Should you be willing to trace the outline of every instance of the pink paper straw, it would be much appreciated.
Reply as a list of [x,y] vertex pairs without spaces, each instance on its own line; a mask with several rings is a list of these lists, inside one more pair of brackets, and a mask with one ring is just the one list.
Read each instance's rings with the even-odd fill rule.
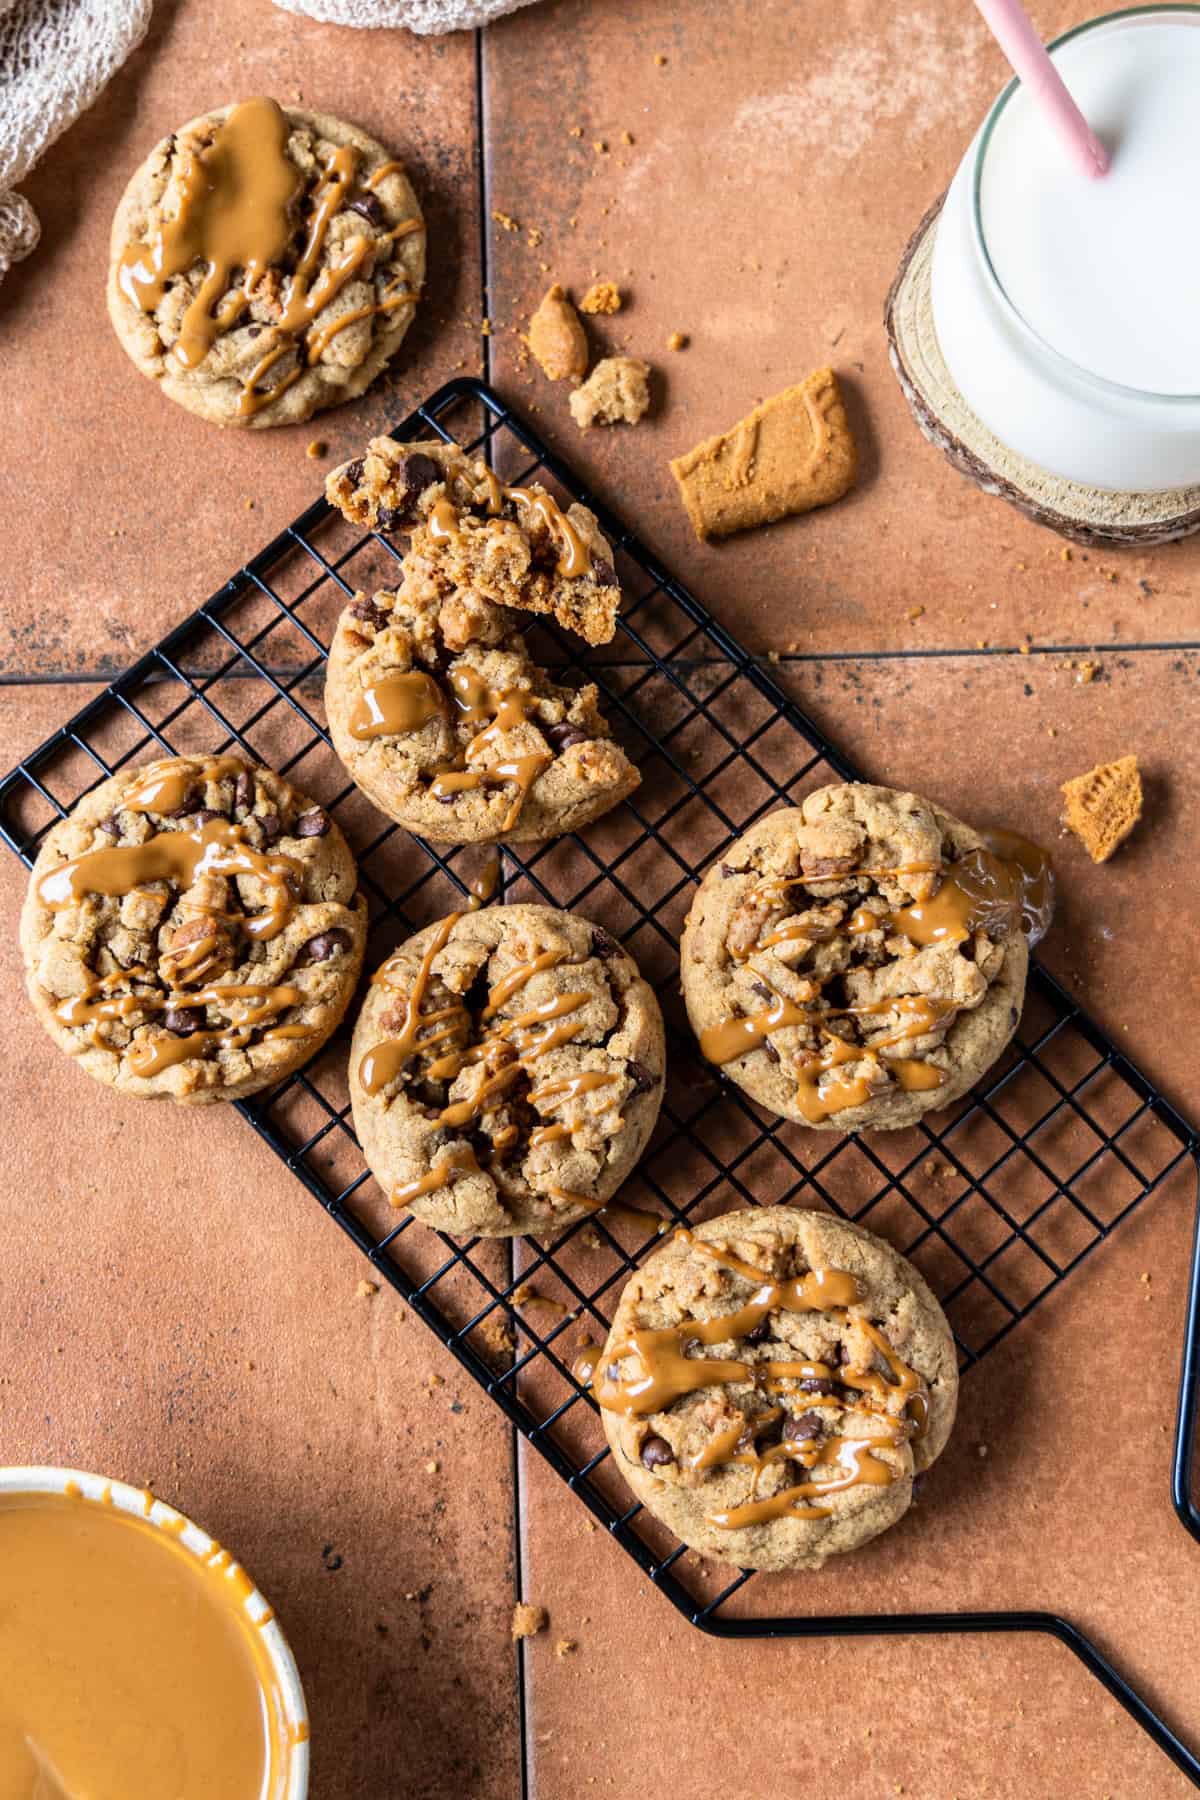
[[1018,0],[974,0],[977,7],[1013,69],[1052,122],[1065,145],[1069,148],[1081,172],[1092,179],[1106,174],[1109,166],[1108,152],[1085,120]]

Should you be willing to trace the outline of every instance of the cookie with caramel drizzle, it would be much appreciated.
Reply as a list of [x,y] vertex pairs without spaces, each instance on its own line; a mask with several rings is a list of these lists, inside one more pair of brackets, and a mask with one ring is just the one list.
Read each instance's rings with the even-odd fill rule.
[[367,133],[327,115],[256,97],[196,118],[159,143],[132,179],[117,210],[112,233],[107,307],[129,357],[172,399],[219,425],[262,427],[296,422],[365,390],[394,355],[413,319],[425,272],[425,228],[420,208],[401,164]]
[[926,799],[875,785],[845,783],[824,787],[760,820],[708,870],[693,901],[681,946],[682,982],[690,1019],[703,1055],[770,1109],[816,1129],[900,1128],[958,1098],[994,1064],[1018,1025],[1031,945],[1048,925],[1053,890],[1047,856],[1009,832],[989,840]]
[[326,679],[326,704],[333,744],[351,777],[381,810],[411,830],[441,842],[511,842],[554,837],[582,827],[613,807],[639,784],[638,770],[610,735],[594,683],[570,689],[553,681],[533,660],[515,614],[475,592],[447,587],[439,561],[414,540],[397,591],[357,596],[340,618],[330,653]]
[[166,758],[124,771],[99,785],[47,834],[34,866],[20,926],[28,990],[41,1022],[58,1044],[95,1078],[134,1096],[198,1103],[241,1098],[277,1081],[313,1056],[341,1021],[355,989],[365,945],[366,903],[357,895],[355,861],[330,815],[289,783],[235,753]]
[[631,958],[606,931],[573,914],[535,905],[499,906],[449,915],[410,938],[376,972],[356,1024],[349,1067],[354,1122],[365,1156],[389,1202],[448,1232],[500,1236],[553,1231],[604,1207],[640,1158],[660,1109],[665,1056],[662,1020],[655,996]]
[[640,1500],[685,1543],[742,1567],[811,1568],[870,1539],[898,1520],[911,1504],[913,1477],[931,1466],[948,1439],[957,1403],[957,1358],[946,1318],[920,1274],[891,1247],[861,1227],[816,1212],[776,1206],[729,1214],[677,1233],[633,1275],[622,1294],[605,1345],[586,1347],[575,1370],[596,1399],[618,1467]]

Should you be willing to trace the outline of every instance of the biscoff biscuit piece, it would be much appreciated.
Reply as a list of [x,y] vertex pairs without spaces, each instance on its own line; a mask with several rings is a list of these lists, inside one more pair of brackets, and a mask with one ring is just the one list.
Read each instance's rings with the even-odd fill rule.
[[635,424],[643,417],[650,405],[649,379],[650,369],[646,362],[625,356],[616,356],[601,360],[584,383],[569,395],[569,406],[576,424],[585,431],[595,424],[608,425],[620,422]]
[[825,367],[764,402],[729,431],[706,440],[670,464],[694,530],[701,540],[724,536],[831,503],[844,495],[856,480],[858,459],[836,376]]
[[555,283],[549,289],[531,319],[528,340],[529,347],[543,371],[550,379],[581,378],[587,372],[588,358],[587,338],[579,317],[561,285]]
[[1131,832],[1142,814],[1143,796],[1136,755],[1129,755],[1106,764],[1098,765],[1085,774],[1067,781],[1061,787],[1067,801],[1063,820],[1084,845],[1095,864],[1104,863]]

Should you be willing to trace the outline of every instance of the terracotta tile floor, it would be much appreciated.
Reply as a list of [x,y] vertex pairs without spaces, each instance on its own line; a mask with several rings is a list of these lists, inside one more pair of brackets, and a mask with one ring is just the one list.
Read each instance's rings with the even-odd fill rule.
[[[0,368],[13,448],[0,469],[5,607],[0,649],[0,761],[5,767],[202,598],[313,496],[320,474],[304,447],[318,433],[340,457],[453,373],[484,370],[749,645],[784,654],[778,677],[872,776],[930,792],[968,817],[1013,822],[1058,848],[1062,906],[1044,958],[1181,1107],[1196,1113],[1194,930],[1200,544],[1082,557],[961,482],[915,434],[888,370],[879,313],[906,234],[946,181],[1002,70],[971,9],[952,0],[907,3],[547,0],[486,33],[432,41],[320,28],[257,0],[158,0],[151,39],[26,186],[44,221],[43,247],[0,285]],[[510,1433],[425,1330],[386,1294],[361,1299],[356,1255],[236,1117],[144,1117],[67,1069],[23,1013],[13,935],[22,882],[2,861],[11,1021],[1,1103],[9,1149],[0,1183],[0,1460],[73,1461],[153,1484],[235,1545],[281,1610],[301,1663],[314,1716],[314,1799],[538,1795],[749,1792],[774,1800],[812,1786],[814,1761],[848,1797],[1175,1796],[1188,1787],[1059,1645],[1033,1638],[729,1644],[685,1627],[532,1455],[519,1455],[516,1521]],[[1055,1606],[1093,1633],[1184,1733],[1200,1734],[1195,1551],[1168,1511],[1169,1435],[1194,1192],[1178,1177],[965,1383],[962,1425],[918,1512],[853,1567],[780,1592],[780,1606]],[[402,364],[370,397],[307,428],[220,436],[159,398],[128,366],[103,317],[108,220],[130,168],[159,133],[218,100],[267,90],[358,119],[408,158],[432,219],[430,299]],[[825,359],[844,374],[865,460],[860,491],[829,512],[705,549],[687,531],[665,460]],[[519,366],[517,332],[551,276],[581,288],[596,274],[621,281],[629,304],[593,334],[655,362],[658,405],[638,430],[577,435],[560,392]],[[1130,748],[1148,769],[1149,815],[1132,844],[1103,871],[1057,834],[1059,781]],[[551,1629],[516,1657],[508,1641],[517,1544],[523,1592],[551,1609]],[[1056,0],[1037,9],[1046,35],[1086,15],[1085,5]],[[1102,671],[1087,685],[1069,665],[1088,655]]]

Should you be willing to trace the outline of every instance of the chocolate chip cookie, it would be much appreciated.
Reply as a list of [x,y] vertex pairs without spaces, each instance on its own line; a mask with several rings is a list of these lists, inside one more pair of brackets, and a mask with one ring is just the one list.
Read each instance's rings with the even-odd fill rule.
[[126,770],[99,785],[47,834],[33,869],[20,927],[29,996],[49,1035],[90,1074],[125,1094],[197,1104],[242,1098],[276,1082],[309,1059],[332,1034],[350,1003],[361,967],[366,935],[366,903],[357,893],[354,857],[327,813],[283,779],[235,754],[164,759]]
[[1023,922],[1029,873],[992,852],[979,834],[924,798],[878,786],[848,783],[827,786],[759,821],[708,871],[694,899],[682,941],[682,982],[688,1013],[704,1054],[765,1107],[816,1129],[901,1128],[966,1093],[1000,1055],[1018,1024],[1029,960]]
[[378,437],[361,457],[333,471],[326,481],[327,497],[351,522],[390,533],[402,533],[444,593],[472,596],[524,611],[549,615],[593,645],[612,640],[621,596],[611,548],[591,511],[577,502],[564,509],[536,481],[518,487],[503,483],[482,459],[469,457],[455,445],[435,440],[409,444]]
[[608,933],[574,914],[536,905],[510,905],[451,915],[415,934],[377,971],[355,1026],[349,1079],[355,1127],[369,1166],[395,1205],[446,1232],[497,1237],[554,1231],[604,1206],[629,1174],[646,1145],[659,1111],[665,1062],[663,1026],[657,1000],[632,959]]
[[108,292],[108,310],[121,343],[135,364],[172,399],[216,424],[261,427],[300,422],[322,409],[364,392],[397,350],[413,318],[426,267],[423,215],[401,164],[368,134],[327,115],[258,98],[201,115],[159,143],[132,179],[117,210],[112,231]]
[[551,838],[579,828],[607,811],[638,786],[639,772],[609,735],[594,683],[573,689],[556,684],[532,661],[515,614],[469,593],[447,593],[422,552],[414,548],[406,558],[400,589],[356,598],[342,613],[331,648],[326,675],[326,707],[333,744],[352,779],[381,810],[410,830],[443,843],[512,842]]
[[922,1277],[900,1254],[862,1227],[816,1212],[780,1206],[730,1213],[677,1233],[629,1279],[604,1347],[587,1351],[577,1372],[590,1380],[617,1466],[641,1502],[688,1546],[743,1567],[808,1570],[873,1538],[903,1516],[912,1501],[913,1481],[942,1452],[954,1422],[958,1383],[956,1351],[946,1319]]

